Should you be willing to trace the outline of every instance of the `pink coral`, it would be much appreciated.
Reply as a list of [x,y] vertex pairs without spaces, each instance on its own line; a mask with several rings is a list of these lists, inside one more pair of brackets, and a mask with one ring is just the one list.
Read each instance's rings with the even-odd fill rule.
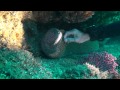
[[117,71],[115,70],[116,66],[117,66],[119,65],[115,62],[116,58],[117,57],[115,57],[111,54],[110,54],[105,51],[103,52],[96,52],[89,54],[90,55],[86,58],[87,62],[91,64],[96,66],[97,67],[101,70],[103,71],[107,71],[107,69],[109,73],[117,74]]

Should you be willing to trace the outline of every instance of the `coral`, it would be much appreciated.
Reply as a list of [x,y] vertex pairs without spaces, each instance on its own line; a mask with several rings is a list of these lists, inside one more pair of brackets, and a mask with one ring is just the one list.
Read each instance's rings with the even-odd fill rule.
[[79,65],[66,69],[60,77],[60,78],[69,79],[89,79],[90,77],[90,70],[86,67],[88,66],[82,65]]
[[[52,59],[40,58],[42,57],[40,44],[41,38],[47,30],[54,27],[63,29],[68,30],[72,29],[73,27],[80,28],[80,30],[88,28],[88,27],[93,25],[97,26],[111,23],[117,21],[119,21],[120,17],[120,12],[118,11],[112,12],[114,11],[108,12],[98,12],[96,11],[94,16],[89,20],[89,15],[93,13],[91,11],[87,14],[83,14],[88,11],[59,11],[55,12],[51,11],[20,11],[0,11],[0,78],[3,79],[9,79],[7,78],[14,79],[27,79],[50,78],[54,77],[55,78],[80,79],[87,78],[85,79],[102,78],[108,78],[107,75],[111,70],[110,69],[111,67],[112,69],[114,64],[109,64],[105,62],[103,63],[105,64],[98,65],[94,65],[97,63],[93,61],[87,63],[89,63],[89,68],[84,65],[78,65],[78,63],[79,57],[81,61],[81,57],[83,53],[85,55],[92,51],[97,50],[99,49],[99,44],[95,40],[95,43],[90,41],[80,45],[78,43],[78,45],[74,43],[70,45],[68,45],[66,57],[65,57],[58,59],[58,58],[54,60]],[[114,41],[112,41],[111,45],[103,47],[106,48],[103,50],[106,50],[113,54],[113,55],[118,56],[119,49],[118,45],[113,44]],[[10,50],[14,48],[17,49],[21,49],[24,39],[27,39],[25,40],[26,46],[29,51],[23,50]],[[27,21],[29,23],[25,23],[21,22],[23,20],[30,17],[32,13],[32,18]],[[116,79],[120,78],[120,74],[115,74],[113,78],[117,78]],[[115,69],[116,65],[115,64],[113,71],[111,72],[117,72]],[[1,49],[1,47],[6,47],[10,49]],[[40,24],[43,23],[48,23],[50,22],[50,26],[49,24]],[[87,60],[82,59],[84,60],[80,63],[82,63]],[[35,20],[40,22],[35,22],[34,19],[35,17]],[[57,22],[62,22],[60,25]],[[52,24],[51,22],[56,22],[56,23]],[[100,47],[100,52],[102,50]],[[116,68],[119,69],[119,66]],[[102,61],[99,62],[102,63]],[[37,58],[35,57],[38,56]]]
[[[117,68],[119,74],[120,74],[120,55],[118,51],[118,53],[117,62],[119,66]],[[119,51],[118,48],[117,50]],[[120,78],[120,75],[117,76],[119,76]],[[118,47],[119,49],[119,46]],[[117,52],[117,51],[116,50],[116,52]]]
[[105,52],[96,52],[89,54],[87,58],[84,58],[87,60],[85,61],[93,65],[94,65],[102,71],[108,71],[110,73],[117,74],[117,71],[115,70],[116,66],[117,66],[119,65],[115,62],[116,58],[117,57],[115,57],[111,54],[108,53],[104,51]]
[[9,48],[11,49],[16,48],[14,49],[18,49],[22,47],[22,43],[24,39],[24,34],[23,25],[21,21],[26,18],[30,17],[30,11],[0,11],[0,47],[4,47],[4,46]]
[[104,71],[104,72],[99,70],[99,68],[95,67],[95,66],[88,63],[85,63],[85,64],[88,68],[89,69],[90,69],[92,76],[98,75],[97,76],[97,78],[100,79],[107,79],[109,74],[108,71]]
[[42,65],[42,61],[41,63],[37,61],[37,59],[33,57],[35,56],[31,55],[33,54],[25,50],[11,50],[4,48],[2,49],[0,49],[0,78],[6,79],[4,78],[15,79],[47,79],[52,78],[52,74],[48,69],[43,66]]
[[[28,18],[32,20],[34,20],[34,18],[37,22],[38,21],[42,23],[47,23],[52,21],[57,22],[64,20],[66,22],[68,21],[63,19],[65,14],[66,16],[64,17],[67,17],[68,14],[65,13],[69,13],[69,11],[64,11],[66,12],[62,11],[0,11],[0,47],[7,47],[11,49],[18,49],[22,48],[22,44],[25,38],[24,35],[25,34],[23,25],[22,21]],[[77,15],[84,18],[83,16],[87,17],[91,11],[84,11],[86,12],[82,11],[77,11],[82,13]],[[71,23],[74,21],[70,21]],[[77,16],[72,15],[75,17]],[[71,12],[74,13],[76,12]]]
[[33,16],[33,19],[42,23],[57,22],[63,21],[67,23],[77,23],[85,21],[92,17],[93,14],[94,16],[94,12],[92,11],[33,11],[32,18]]
[[41,42],[41,46],[42,50],[48,57],[55,58],[61,57],[65,49],[65,44],[63,40],[63,34],[59,29],[55,28],[52,28],[49,30],[48,31],[43,38],[43,40]]

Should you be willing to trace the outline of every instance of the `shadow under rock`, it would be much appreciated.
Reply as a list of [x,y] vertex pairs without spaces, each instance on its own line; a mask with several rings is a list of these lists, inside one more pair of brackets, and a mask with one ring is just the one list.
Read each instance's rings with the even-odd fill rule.
[[23,43],[23,47],[24,49],[29,51],[32,52],[35,57],[38,57],[47,58],[44,54],[43,52],[42,54],[41,45],[41,41],[46,32],[51,28],[54,28],[63,29],[67,31],[68,30],[70,30],[74,28],[79,28],[77,29],[81,28],[80,22],[79,24],[70,24],[62,22],[54,23],[55,22],[45,23],[40,23],[30,19],[26,19],[22,21],[23,25],[24,33],[25,31],[24,35],[25,39]]
[[41,46],[40,48],[41,44],[40,46],[41,40],[41,39],[44,34],[42,31],[38,31],[37,24],[35,21],[28,19],[25,20],[21,22],[23,23],[24,35],[25,39],[23,43],[23,47],[24,49],[29,51],[32,52],[34,57],[39,57],[44,55],[41,53]]

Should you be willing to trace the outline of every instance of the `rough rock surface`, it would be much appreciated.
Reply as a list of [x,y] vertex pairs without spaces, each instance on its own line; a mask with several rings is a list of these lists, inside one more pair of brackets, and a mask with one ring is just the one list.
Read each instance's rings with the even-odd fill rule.
[[0,47],[6,47],[10,49],[18,49],[22,48],[22,44],[24,39],[24,32],[23,25],[21,21],[29,17],[30,17],[30,15],[31,11],[0,11]]
[[92,17],[93,14],[94,16],[94,12],[92,11],[33,11],[32,14],[33,19],[37,21],[42,23],[57,22],[63,21],[67,23],[77,23],[85,21]]

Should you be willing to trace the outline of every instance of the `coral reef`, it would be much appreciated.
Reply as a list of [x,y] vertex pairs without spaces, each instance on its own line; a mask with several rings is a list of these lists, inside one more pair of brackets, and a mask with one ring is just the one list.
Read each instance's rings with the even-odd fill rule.
[[30,11],[0,11],[0,47],[6,47],[11,49],[15,48],[16,49],[20,49],[22,47],[22,43],[24,39],[24,34],[23,25],[21,21],[24,19],[26,18],[24,17],[30,18]]
[[[91,72],[91,76],[95,77],[96,75],[98,79],[108,79],[109,72],[107,70],[105,71],[104,72],[99,70],[99,68],[95,67],[95,66],[88,63],[85,63],[85,64],[88,68],[88,70],[89,68]],[[110,77],[109,76],[109,78],[110,78]]]
[[117,65],[118,67],[118,65],[115,61],[117,58],[113,56],[113,55],[108,53],[104,51],[105,52],[94,52],[90,54],[89,54],[87,58],[84,58],[87,60],[85,61],[91,64],[96,66],[97,67],[102,71],[107,71],[107,69],[109,73],[117,74],[118,73],[115,69]]
[[35,56],[31,55],[33,54],[25,50],[10,50],[5,48],[1,48],[3,49],[0,49],[0,78],[7,79],[47,79],[52,78],[52,74],[48,69],[43,66],[42,67],[42,63],[39,63],[36,58],[33,57]]
[[63,21],[67,23],[77,23],[85,21],[92,17],[93,14],[94,16],[94,12],[92,11],[33,11],[32,19],[33,17],[33,19],[42,23],[56,22],[60,22]]
[[60,11],[60,12],[63,17],[62,16],[63,21],[67,22],[68,23],[77,23],[85,21],[92,17],[93,14],[94,16],[94,12],[92,11]]
[[49,30],[48,31],[43,38],[43,40],[41,42],[41,47],[42,51],[49,57],[54,58],[62,57],[61,56],[63,53],[65,49],[65,42],[63,40],[63,32],[62,32],[56,28],[53,28]]
[[[58,28],[66,30],[70,30],[71,29],[76,28],[82,31],[84,31],[89,27],[94,26],[98,26],[112,23],[120,20],[120,11],[108,11],[110,12],[102,11],[95,11],[95,16],[93,11],[0,11],[0,79],[52,79],[50,78],[59,79],[109,79],[107,78],[114,79],[120,79],[120,68],[119,63],[120,65],[120,60],[118,56],[120,55],[120,45],[118,37],[111,39],[103,45],[104,46],[99,47],[99,41],[90,42],[92,41],[90,41],[82,44],[78,44],[72,43],[67,46],[65,53],[64,52],[64,44],[58,40],[57,44],[58,43],[60,43],[63,45],[50,46],[50,51],[52,52],[46,52],[48,57],[49,53],[55,52],[52,58],[58,57],[63,55],[60,54],[64,53],[63,58],[49,59],[45,57],[42,57],[41,48],[40,44],[43,36],[44,38],[44,34],[47,35],[47,31],[51,28]],[[46,40],[51,40],[56,41],[56,37],[52,38],[48,34],[48,39]],[[105,52],[100,53],[101,51],[105,51],[110,52],[105,54]],[[115,60],[114,56],[118,57],[115,63]],[[108,75],[113,73],[114,74],[112,77]],[[96,54],[95,53],[93,54],[94,51],[100,52]],[[89,56],[88,53],[92,53]],[[25,44],[23,47],[23,43]],[[86,57],[86,59],[82,58]],[[25,19],[30,18],[27,20]],[[108,54],[111,53],[112,55]]]
[[88,66],[82,65],[79,65],[66,69],[60,77],[60,78],[69,79],[89,79],[90,77],[90,70],[86,67]]
[[86,63],[82,65],[79,65],[68,68],[64,71],[63,72],[60,76],[60,78],[69,79],[110,79],[113,77],[107,72],[109,71],[103,71],[105,72],[98,70],[100,69],[95,67],[95,66],[88,63]]

